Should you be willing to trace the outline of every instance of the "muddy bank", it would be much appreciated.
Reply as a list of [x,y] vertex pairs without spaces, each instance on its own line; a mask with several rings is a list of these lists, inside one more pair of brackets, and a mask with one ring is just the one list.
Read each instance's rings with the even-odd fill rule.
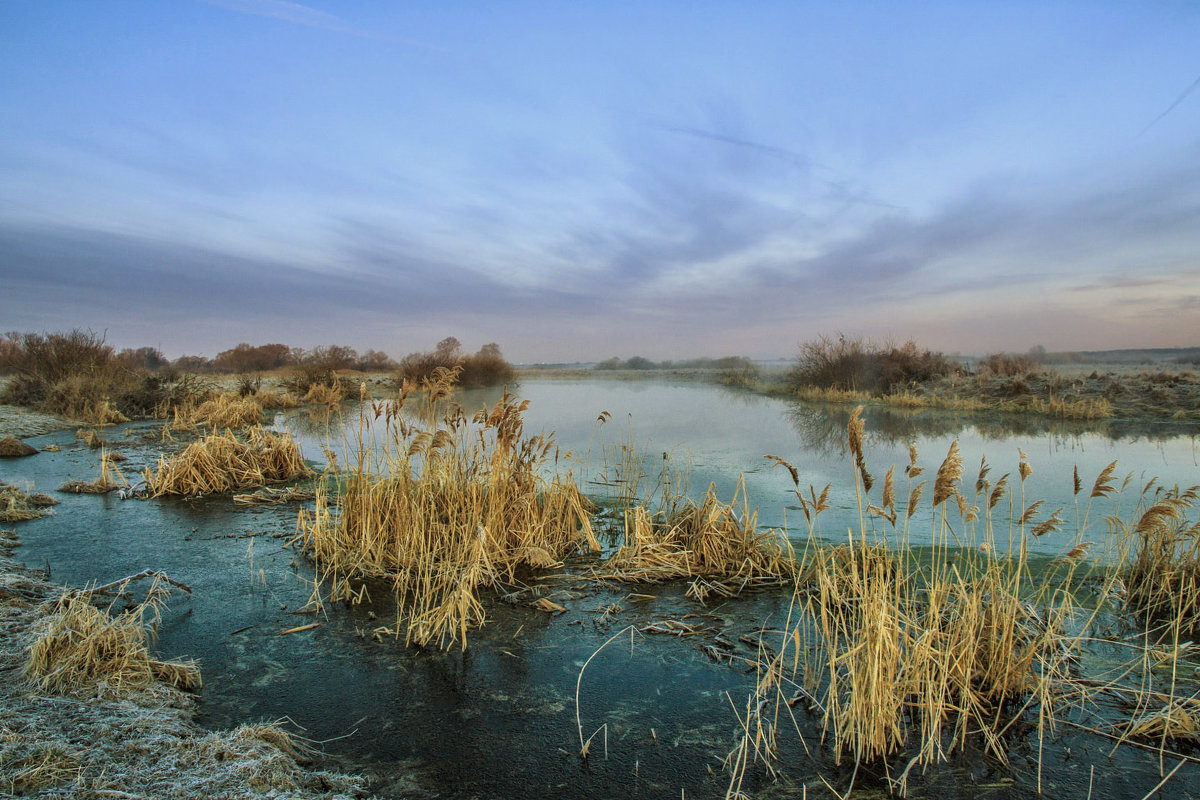
[[117,693],[102,681],[88,690],[59,695],[35,688],[22,674],[40,622],[49,614],[66,588],[49,582],[42,571],[28,569],[12,558],[12,549],[20,543],[12,531],[0,531],[0,795],[53,795],[57,797],[190,798],[325,798],[329,800],[364,796],[362,779],[329,772],[311,771],[298,763],[307,759],[305,746],[274,725],[243,725],[233,730],[209,732],[195,724],[196,702],[191,695],[157,681],[145,687]]

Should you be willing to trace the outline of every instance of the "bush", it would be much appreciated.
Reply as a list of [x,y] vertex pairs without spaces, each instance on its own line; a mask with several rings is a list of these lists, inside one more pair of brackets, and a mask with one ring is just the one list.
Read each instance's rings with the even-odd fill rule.
[[901,390],[911,385],[928,382],[959,371],[962,367],[943,354],[921,349],[911,340],[899,347],[893,346],[879,347],[861,338],[848,338],[840,334],[836,340],[827,336],[802,344],[799,355],[789,375],[789,384],[795,389],[810,387],[828,389],[889,393]]
[[976,367],[978,373],[982,375],[992,375],[1013,377],[1029,375],[1036,372],[1039,368],[1039,362],[1029,355],[1023,355],[1004,353],[995,353],[986,356],[978,361]]
[[499,385],[511,383],[516,379],[516,372],[512,365],[499,355],[486,355],[481,352],[464,358],[460,363],[462,367],[458,382],[464,387],[478,387]]
[[464,387],[478,387],[504,384],[516,380],[516,370],[503,358],[499,345],[495,343],[485,344],[475,355],[461,356],[461,343],[453,336],[440,341],[434,351],[409,353],[400,361],[397,377],[398,381],[421,381],[431,379],[438,368],[452,369],[457,366],[461,368],[458,383]]

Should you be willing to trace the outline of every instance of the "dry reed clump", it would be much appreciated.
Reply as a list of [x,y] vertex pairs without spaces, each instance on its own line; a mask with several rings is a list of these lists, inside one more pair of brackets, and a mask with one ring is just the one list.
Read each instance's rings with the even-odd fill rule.
[[[404,382],[397,404],[374,403],[375,420],[383,420],[381,441],[369,447],[364,419],[349,474],[333,498],[318,490],[315,512],[301,511],[297,534],[335,600],[356,596],[351,582],[364,577],[386,577],[394,583],[400,613],[392,632],[420,645],[466,643],[467,629],[483,623],[483,610],[476,593],[480,587],[512,584],[519,569],[557,567],[561,557],[583,546],[599,549],[592,533],[588,503],[570,477],[556,474],[559,455],[551,435],[526,436],[522,417],[527,405],[507,396],[468,419],[463,409],[448,401],[457,372],[443,369],[419,384]],[[403,409],[411,393],[423,394],[417,423],[407,422]]]
[[231,392],[222,392],[211,396],[198,404],[187,402],[175,406],[170,429],[192,431],[202,426],[216,430],[223,429],[240,429],[262,424],[264,406],[252,396],[243,397]]
[[96,480],[89,482],[78,480],[70,481],[59,488],[58,491],[66,493],[105,494],[121,487],[129,487],[130,483],[113,459],[108,458],[107,451],[102,449],[100,458],[101,466],[101,474]]
[[132,610],[113,615],[92,605],[89,594],[70,591],[61,596],[37,628],[37,637],[30,649],[24,672],[25,678],[42,690],[63,694],[121,694],[161,681],[178,688],[197,690],[202,686],[199,671],[194,662],[160,661],[150,655],[147,645],[146,616],[151,614],[156,621],[161,593],[157,580],[147,599]]
[[1152,497],[1144,490],[1136,522],[1114,524],[1132,560],[1122,577],[1127,588],[1126,604],[1133,611],[1150,619],[1164,622],[1175,632],[1190,632],[1200,629],[1200,519],[1189,520],[1188,513],[1195,509],[1200,486],[1193,486],[1185,490],[1174,487],[1168,490],[1160,488]]
[[10,435],[0,439],[0,458],[13,458],[24,457],[36,454],[39,452],[36,448]]
[[679,579],[693,579],[686,593],[702,601],[713,593],[726,597],[735,595],[747,588],[782,584],[792,580],[794,563],[784,538],[775,530],[757,530],[757,511],[751,513],[746,503],[744,485],[740,484],[732,501],[727,504],[719,500],[711,485],[700,503],[688,501],[679,508],[655,516],[640,504],[626,511],[624,519],[624,544],[604,565],[599,574],[602,578],[633,582],[662,582]]
[[313,383],[309,388],[303,399],[305,403],[323,404],[336,407],[345,397],[345,390],[340,382],[335,381],[329,384],[321,383]]
[[240,439],[231,432],[214,433],[188,445],[182,452],[171,458],[161,457],[155,471],[146,470],[143,477],[153,496],[222,493],[240,489],[257,487],[310,474],[299,447],[289,434],[273,433],[259,427],[250,429],[244,439]]
[[[963,495],[962,461],[955,442],[932,482],[932,547],[918,553],[908,545],[910,520],[924,495],[914,447],[910,452],[908,502],[897,501],[893,469],[886,473],[876,506],[868,499],[875,482],[863,464],[861,408],[852,415],[848,430],[861,528],[845,545],[815,547],[806,552],[793,605],[780,642],[765,646],[754,703],[775,709],[742,719],[745,737],[734,758],[736,782],[752,748],[758,757],[772,758],[778,720],[791,714],[786,708],[803,699],[819,714],[838,761],[848,755],[858,764],[904,752],[912,757],[909,766],[944,760],[971,737],[978,737],[987,751],[1004,760],[1004,733],[1014,717],[1036,707],[1040,733],[1053,722],[1054,709],[1071,685],[1068,663],[1077,642],[1063,631],[1074,610],[1068,592],[1059,591],[1069,581],[1075,562],[1066,562],[1054,581],[1034,581],[1022,542],[1007,556],[995,555],[992,513],[1007,494],[1007,476],[991,485],[983,464],[972,500]],[[812,490],[808,499],[796,488],[811,532],[827,504]],[[959,531],[972,531],[981,524],[983,542],[961,541],[949,524],[952,513]],[[1037,534],[1022,522],[1014,528],[1016,537]],[[866,524],[867,517],[882,520],[882,526]],[[1022,479],[1030,472],[1022,462]]]
[[34,519],[46,515],[48,507],[59,504],[57,500],[45,494],[27,494],[15,486],[8,485],[0,480],[0,522],[7,523],[12,523]]
[[265,410],[282,410],[298,408],[301,404],[301,400],[297,395],[291,392],[280,392],[258,389],[247,397],[258,403]]
[[91,449],[99,449],[106,446],[107,442],[102,438],[96,430],[92,429],[87,430],[81,429],[76,431],[76,438],[80,440]]

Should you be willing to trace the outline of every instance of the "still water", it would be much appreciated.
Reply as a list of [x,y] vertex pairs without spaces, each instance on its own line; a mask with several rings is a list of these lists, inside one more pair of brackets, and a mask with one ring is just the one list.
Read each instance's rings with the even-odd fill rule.
[[[371,585],[372,603],[301,615],[313,589],[307,562],[287,544],[295,528],[296,506],[241,510],[225,497],[137,502],[104,497],[63,495],[54,516],[21,524],[21,557],[67,583],[107,582],[152,566],[193,587],[193,595],[176,595],[158,633],[162,655],[199,657],[205,678],[199,722],[212,727],[287,717],[344,769],[366,772],[381,797],[724,797],[728,779],[721,762],[737,742],[738,725],[730,705],[744,704],[755,675],[710,661],[700,646],[718,634],[750,659],[758,631],[782,625],[788,593],[765,592],[705,607],[683,598],[683,587],[607,587],[589,580],[584,559],[509,602],[488,599],[488,625],[472,634],[467,651],[421,651],[372,633],[391,619],[388,586]],[[626,444],[685,473],[693,495],[711,484],[727,500],[741,477],[762,525],[785,527],[797,542],[807,535],[787,471],[762,459],[772,453],[796,465],[802,487],[831,485],[832,509],[821,518],[821,536],[839,538],[858,521],[850,463],[844,452],[846,408],[803,406],[698,384],[529,381],[517,390],[529,403],[526,432],[554,431],[561,448],[572,451],[577,474],[594,473],[611,449]],[[1041,421],[867,412],[867,464],[879,483],[891,464],[902,470],[912,443],[930,480],[953,440],[959,440],[970,490],[982,456],[991,464],[990,479],[1016,472],[1022,450],[1035,470],[1024,491],[1074,520],[1072,477],[1076,465],[1085,486],[1113,459],[1136,487],[1151,475],[1168,484],[1200,483],[1196,438],[1172,427],[1113,427],[1098,431]],[[1060,797],[1140,798],[1162,778],[1158,758],[1125,746],[1112,755],[1111,741],[1063,728],[1043,747],[1042,786]],[[1018,725],[1012,731],[1008,766],[970,749],[908,781],[912,797],[1025,797],[1036,789],[1038,740]],[[844,793],[851,783],[850,765],[835,766],[820,742],[820,719],[798,711],[803,743],[794,736],[782,745],[779,776],[752,767],[742,790],[755,797],[829,795],[819,774]],[[48,492],[67,480],[95,478],[99,457],[63,432],[32,440],[39,448],[56,441],[64,451],[0,464],[0,479]],[[329,421],[300,410],[275,419],[302,440],[307,458],[323,462],[322,444],[337,449],[359,426],[358,409],[349,404]],[[158,448],[140,435],[153,427],[135,423],[105,433],[128,457],[126,473],[154,461]],[[688,639],[625,630],[684,617],[704,633]],[[856,798],[886,795],[882,769],[862,769],[853,777]],[[1200,770],[1189,764],[1172,779],[1172,797],[1198,796]],[[1048,555],[1060,552],[1076,536],[1070,525],[1033,543]],[[553,616],[527,605],[534,596],[547,596],[567,611]],[[478,392],[459,399],[469,409],[495,402],[499,393]],[[585,738],[598,731],[587,762],[578,758],[580,726]],[[320,627],[290,636],[279,632],[312,621]],[[914,543],[929,526],[914,521]],[[581,674],[585,661],[612,638]],[[1113,508],[1093,509],[1095,521]],[[1105,535],[1101,524],[1088,537]]]

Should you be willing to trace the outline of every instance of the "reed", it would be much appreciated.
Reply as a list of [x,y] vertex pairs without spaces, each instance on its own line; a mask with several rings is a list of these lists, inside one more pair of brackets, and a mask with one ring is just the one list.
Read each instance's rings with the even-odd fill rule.
[[314,383],[310,385],[304,397],[304,403],[322,404],[332,406],[336,406],[345,398],[346,394],[342,384],[335,379],[330,383]]
[[285,481],[310,474],[299,447],[289,434],[275,433],[257,427],[249,430],[241,439],[231,431],[211,434],[190,444],[174,457],[161,456],[156,470],[147,469],[142,475],[153,496],[190,495],[228,492],[241,489],[261,487],[269,483]]
[[[903,753],[911,757],[910,767],[944,760],[974,737],[994,756],[1005,759],[1005,730],[1024,710],[1037,709],[1039,734],[1054,721],[1054,710],[1072,682],[1068,664],[1079,641],[1066,631],[1075,611],[1068,587],[1078,559],[1064,560],[1056,574],[1038,582],[1031,574],[1024,537],[1035,535],[1022,524],[1011,530],[1018,539],[1007,555],[997,554],[993,509],[1005,507],[1007,476],[992,484],[982,463],[973,494],[963,481],[963,462],[955,442],[935,475],[931,495],[925,495],[914,447],[906,473],[909,485],[907,502],[897,499],[894,470],[888,470],[876,505],[868,499],[875,483],[862,460],[863,427],[858,409],[847,426],[860,519],[859,532],[848,531],[845,545],[811,547],[804,555],[788,620],[778,642],[765,643],[753,704],[761,712],[742,718],[744,737],[738,762],[744,770],[747,751],[769,762],[774,756],[778,724],[791,716],[790,706],[804,699],[817,715],[838,762],[848,757],[857,765]],[[913,548],[909,542],[911,519],[924,495],[932,505],[931,547]],[[811,532],[826,504],[827,491],[803,493],[795,488]]]
[[70,481],[60,487],[58,491],[66,493],[85,494],[105,494],[121,487],[129,487],[130,483],[116,463],[116,459],[109,458],[109,453],[102,445],[100,456],[101,471],[99,477],[95,480],[90,482],[79,480]]
[[[418,645],[466,646],[467,631],[484,622],[478,589],[512,584],[522,568],[540,569],[557,566],[562,557],[581,548],[599,550],[591,528],[590,505],[570,475],[558,472],[566,460],[549,434],[526,435],[523,417],[527,405],[508,396],[470,417],[450,399],[457,370],[440,369],[419,384],[405,380],[395,403],[373,402],[374,427],[368,426],[366,406],[349,460],[352,466],[333,497],[318,489],[315,511],[299,513],[298,538],[314,561],[332,600],[361,597],[353,583],[372,576],[392,581],[400,612],[390,632]],[[414,422],[406,418],[405,403],[417,404]]]
[[1125,600],[1130,610],[1143,616],[1150,622],[1176,634],[1193,632],[1200,628],[1200,517],[1194,515],[1200,486],[1193,486],[1182,490],[1178,487],[1154,487],[1150,484],[1143,490],[1133,521],[1112,520],[1113,528],[1131,557],[1123,576],[1126,589]]

